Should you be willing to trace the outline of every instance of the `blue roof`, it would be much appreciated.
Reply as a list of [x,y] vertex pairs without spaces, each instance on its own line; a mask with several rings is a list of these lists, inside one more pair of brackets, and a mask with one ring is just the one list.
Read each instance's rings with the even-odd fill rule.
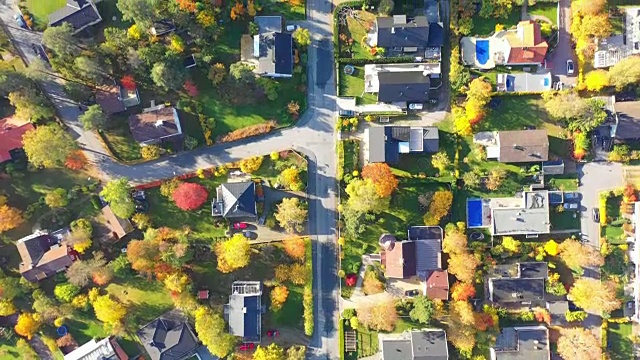
[[292,38],[291,34],[287,33],[275,33],[275,60],[274,58],[275,66],[275,73],[280,74],[289,74],[289,75],[293,73],[293,61]]

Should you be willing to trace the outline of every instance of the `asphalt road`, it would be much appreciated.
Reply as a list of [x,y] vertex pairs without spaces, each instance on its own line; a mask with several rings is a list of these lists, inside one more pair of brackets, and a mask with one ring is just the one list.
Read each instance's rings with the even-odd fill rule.
[[[83,129],[77,120],[81,110],[64,93],[61,80],[51,77],[42,82],[43,88],[53,102],[60,116],[94,165],[99,169],[104,178],[128,178],[133,183],[143,183],[175,176],[261,154],[265,154],[293,147],[309,157],[309,202],[310,231],[314,246],[314,289],[315,331],[311,342],[314,358],[339,359],[337,325],[339,296],[337,270],[336,227],[336,158],[334,129],[336,88],[333,66],[332,27],[332,3],[325,0],[308,0],[307,5],[307,20],[301,24],[309,29],[313,39],[308,56],[308,108],[295,126],[263,136],[186,152],[152,162],[131,166],[120,164],[107,155],[96,135]],[[0,0],[0,17],[22,57],[29,63],[36,58],[30,44],[41,42],[40,34],[18,28],[13,17],[17,12],[13,0]]]
[[[559,0],[559,7],[558,18],[559,22],[558,25],[559,37],[558,44],[548,59],[547,66],[552,69],[552,74],[556,76],[559,80],[565,84],[575,84],[577,81],[577,62],[572,45],[571,35],[569,31],[571,23],[571,0]],[[567,75],[567,69],[566,64],[569,59],[573,60],[575,71],[573,75]]]

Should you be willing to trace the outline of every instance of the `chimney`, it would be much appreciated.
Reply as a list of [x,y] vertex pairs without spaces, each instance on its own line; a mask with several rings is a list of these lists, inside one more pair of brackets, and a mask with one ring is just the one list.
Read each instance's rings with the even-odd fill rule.
[[150,105],[150,107],[153,107],[151,108],[155,107],[156,103],[155,105],[155,100],[151,100]]
[[395,27],[391,27],[391,33],[394,34],[395,34]]

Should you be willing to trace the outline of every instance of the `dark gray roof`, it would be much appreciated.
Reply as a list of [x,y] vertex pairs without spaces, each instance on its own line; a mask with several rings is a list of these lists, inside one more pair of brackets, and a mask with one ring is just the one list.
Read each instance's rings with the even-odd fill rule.
[[398,17],[378,17],[376,20],[378,28],[378,40],[377,45],[381,47],[426,47],[429,39],[429,25],[425,16],[418,16],[412,19],[406,19],[406,23],[398,22]]
[[490,279],[491,300],[494,302],[503,304],[512,303],[533,302],[537,303],[544,300],[545,290],[545,280],[540,278],[536,279],[512,278],[503,278],[499,279]]
[[445,331],[443,330],[426,330],[424,331],[415,331],[411,332],[411,339],[413,354],[413,359],[420,360],[448,360],[448,350]]
[[250,217],[255,217],[257,214],[255,194],[255,183],[251,182],[240,182],[236,183],[226,183],[219,186],[217,202],[218,204],[222,203],[222,216],[227,218]]
[[435,239],[442,240],[443,237],[442,228],[438,226],[411,226],[408,230],[408,239],[411,240],[431,239]]
[[439,47],[443,46],[444,42],[444,30],[441,24],[435,23],[429,23],[429,32],[427,46],[430,47]]
[[623,102],[618,102],[614,104],[618,119],[618,123],[616,127],[615,137],[622,140],[631,140],[640,138],[640,101],[627,101]]
[[382,339],[382,360],[412,360],[412,347],[410,339]]
[[519,264],[520,278],[540,278],[547,279],[548,275],[548,264],[545,262],[523,262]]
[[90,1],[86,0],[67,0],[67,5],[49,15],[49,26],[59,26],[66,22],[72,26],[74,30],[78,30],[97,21],[101,20],[101,17]]
[[229,296],[228,314],[229,330],[232,335],[243,337],[243,341],[259,341],[260,337],[261,317],[261,295],[258,294],[249,296],[237,294],[233,294]]
[[491,349],[495,360],[547,360],[550,358],[548,332],[546,328],[542,327],[518,327],[514,328],[506,328],[502,329],[496,340],[496,345]]
[[275,60],[274,58],[275,66],[275,73],[280,74],[285,74],[289,75],[293,73],[293,48],[292,35],[289,33],[275,33]]
[[174,310],[165,314],[146,325],[138,331],[138,335],[147,352],[152,360],[180,360],[192,354],[199,345],[198,340],[181,312]]
[[412,72],[380,72],[378,75],[379,84],[378,101],[387,103],[400,102],[408,102],[423,103],[427,101],[429,97],[430,78],[420,73]]
[[154,35],[159,36],[172,32],[176,30],[176,27],[172,19],[161,19],[163,20],[158,20],[153,22],[152,30],[151,30]]
[[[368,160],[370,163],[377,162],[385,162],[389,164],[395,164],[399,162],[400,155],[399,151],[399,143],[404,142],[411,142],[411,130],[418,131],[419,128],[404,126],[386,126],[384,127],[371,127],[368,129],[369,147],[369,153]],[[438,151],[439,145],[439,133],[437,127],[422,127],[422,150],[411,149],[411,153],[433,153]]]
[[381,126],[376,127],[369,127],[367,131],[368,131],[368,139],[369,149],[368,161],[372,163],[379,162],[386,162],[385,153],[385,145],[381,145],[385,143],[385,127]]

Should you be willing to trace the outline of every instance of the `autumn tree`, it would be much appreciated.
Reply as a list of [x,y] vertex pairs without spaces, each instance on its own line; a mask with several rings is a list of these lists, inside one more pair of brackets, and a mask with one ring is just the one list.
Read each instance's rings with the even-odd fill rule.
[[18,310],[16,306],[14,305],[13,301],[5,299],[1,299],[0,302],[0,316],[9,316],[15,314]]
[[137,240],[132,240],[127,247],[127,258],[131,265],[132,269],[142,273],[151,274],[156,264],[156,260],[159,256],[160,252],[157,246],[153,241]]
[[300,172],[297,167],[291,166],[286,168],[282,171],[278,177],[278,182],[287,188],[294,190],[299,190],[303,187],[302,183],[300,179]]
[[201,207],[208,199],[208,193],[205,187],[199,184],[195,183],[184,182],[177,187],[173,193],[172,197],[177,207],[185,211],[195,210]]
[[270,293],[271,303],[271,311],[277,311],[281,310],[289,295],[289,291],[287,287],[283,285],[278,285],[272,289]]
[[250,248],[249,239],[240,233],[235,233],[229,240],[218,242],[215,247],[215,251],[218,263],[217,269],[224,273],[228,273],[244,267],[249,264],[250,256]]
[[73,139],[61,126],[56,123],[51,124],[37,127],[35,130],[30,130],[23,135],[23,146],[29,160],[34,166],[38,167],[42,166],[48,168],[58,167],[63,165],[68,156],[78,147]]
[[450,303],[449,308],[450,315],[447,324],[447,338],[453,345],[455,347],[462,352],[470,353],[474,347],[476,342],[476,330],[475,318],[471,304],[465,301],[454,301]]
[[466,282],[472,282],[474,278],[476,269],[480,263],[474,255],[466,252],[460,253],[454,255],[450,255],[448,262],[449,267],[448,268],[449,273],[453,274],[459,281]]
[[361,213],[379,213],[387,209],[389,205],[389,198],[384,198],[379,195],[375,185],[371,179],[362,179],[356,178],[349,183],[346,188],[346,192],[349,196],[347,203],[350,208]]
[[473,298],[476,294],[475,286],[471,283],[467,282],[456,282],[451,289],[451,296],[454,301],[466,301],[471,298]]
[[570,268],[575,269],[580,267],[601,266],[604,264],[604,259],[599,251],[574,239],[567,239],[559,245],[559,258]]
[[479,188],[481,181],[480,177],[474,172],[467,172],[463,174],[462,179],[464,182],[465,187],[469,189],[475,189]]
[[364,166],[361,173],[362,178],[371,180],[375,186],[378,195],[382,197],[389,197],[397,188],[399,182],[389,166],[385,163],[371,163]]
[[467,251],[467,245],[468,243],[467,238],[463,230],[456,227],[449,227],[445,233],[442,246],[445,253],[451,254],[455,254]]
[[560,251],[559,244],[555,241],[553,239],[549,239],[544,245],[544,249],[546,253],[550,256],[554,256],[558,255],[559,251]]
[[176,2],[181,10],[192,13],[196,11],[197,5],[196,7],[196,2],[193,0],[176,0]]
[[277,212],[275,213],[275,217],[281,227],[285,229],[288,233],[300,232],[304,231],[304,223],[306,222],[308,211],[306,202],[300,201],[300,199],[296,197],[284,198],[281,203],[277,207]]
[[100,194],[109,205],[114,214],[120,218],[127,219],[131,217],[135,211],[135,205],[132,199],[131,193],[132,189],[128,183],[128,178],[119,178],[108,182],[107,182]]
[[11,207],[6,204],[2,204],[4,205],[0,205],[0,233],[13,229],[21,225],[24,221],[21,213],[18,209]]
[[434,306],[432,300],[425,296],[418,296],[414,298],[412,311],[409,312],[409,315],[412,320],[422,324],[428,324],[433,316],[435,312]]
[[585,77],[585,83],[587,90],[592,91],[599,91],[605,87],[609,85],[609,75],[607,71],[602,69],[599,69],[588,72]]
[[57,299],[61,301],[66,303],[70,302],[75,296],[79,294],[81,289],[80,287],[70,283],[60,283],[55,286],[54,290],[54,294]]
[[287,349],[287,353],[286,360],[306,360],[306,347],[301,345],[295,345]]
[[41,320],[38,314],[30,313],[25,312],[19,315],[14,329],[17,334],[25,337],[30,340],[35,334],[38,330],[42,324]]
[[497,167],[491,170],[488,177],[485,185],[488,190],[494,191],[498,189],[502,184],[506,177],[506,169]]
[[514,238],[510,236],[505,236],[501,238],[503,239],[501,244],[503,248],[509,252],[514,253],[519,253],[522,243]]
[[222,315],[207,307],[201,306],[194,312],[195,324],[195,329],[199,339],[208,349],[212,354],[222,359],[232,352],[237,341],[235,337],[227,332],[225,328],[226,324]]
[[294,41],[297,45],[301,47],[305,47],[311,44],[311,39],[310,32],[308,29],[299,27],[299,28],[294,31],[292,35]]
[[450,167],[451,163],[451,162],[446,152],[442,151],[440,151],[434,154],[433,154],[431,162],[432,166],[437,169],[441,175],[444,175],[444,172]]
[[569,298],[579,307],[590,313],[600,316],[603,313],[609,313],[621,307],[621,300],[616,295],[616,284],[610,281],[602,281],[590,278],[581,277],[575,282],[569,292]]
[[136,90],[137,86],[134,77],[131,75],[124,75],[120,80],[122,87],[129,91],[133,91]]
[[283,349],[278,345],[273,343],[265,347],[259,345],[253,355],[253,360],[285,360],[285,353]]
[[600,342],[589,329],[576,327],[574,328],[569,328],[561,329],[560,336],[557,343],[557,350],[564,360],[602,360],[602,350]]
[[94,309],[95,314],[97,319],[107,324],[112,325],[120,324],[126,315],[127,311],[124,305],[117,301],[112,299],[110,295],[104,295],[102,296],[98,296],[92,304]]
[[555,95],[550,94],[546,94],[542,97],[545,100],[544,105],[545,110],[555,119],[571,119],[578,118],[585,115],[588,110],[587,101],[580,97],[578,93],[570,91],[563,91],[565,92],[560,92]]
[[65,161],[64,166],[72,170],[81,170],[85,168],[88,164],[88,160],[84,153],[80,150],[73,150],[67,157]]
[[620,61],[609,69],[609,84],[615,86],[618,91],[623,90],[626,86],[640,82],[640,56],[630,56]]
[[304,260],[306,253],[306,241],[303,237],[293,237],[289,237],[282,242],[285,252],[291,257],[297,260]]
[[227,73],[225,66],[223,63],[217,63],[213,65],[212,65],[209,71],[208,76],[208,77],[212,82],[215,85],[222,83]]
[[148,145],[141,146],[140,149],[140,153],[141,157],[145,160],[152,160],[157,159],[162,155],[163,151],[163,150],[160,146],[153,144],[146,144]]
[[241,160],[238,164],[242,172],[249,174],[253,173],[259,170],[262,164],[264,158],[261,156],[255,156],[257,157],[248,158]]
[[65,273],[69,283],[79,287],[83,287],[87,285],[94,276],[105,268],[107,263],[102,252],[94,252],[93,257],[82,260],[75,260]]
[[166,289],[173,293],[181,293],[189,289],[190,285],[190,278],[186,274],[178,272],[174,272],[176,273],[169,274],[163,281]]
[[199,92],[196,84],[191,80],[186,80],[184,84],[183,83],[183,88],[185,91],[189,96],[194,98],[198,96]]
[[439,225],[440,221],[449,214],[453,201],[453,193],[448,190],[439,190],[434,193],[430,203],[429,208],[427,212],[424,217],[425,225],[432,226]]
[[53,190],[52,190],[46,194],[44,200],[45,200],[45,204],[51,208],[58,208],[65,207],[69,204],[69,199],[67,191],[63,188],[58,188]]
[[392,301],[387,301],[383,302],[380,302],[374,305],[364,307],[358,310],[357,315],[359,323],[369,329],[373,330],[390,332],[393,331],[398,320],[398,316],[395,307],[395,303]]
[[362,289],[365,295],[371,295],[381,293],[384,291],[384,283],[380,280],[376,271],[366,271],[364,277],[363,283],[362,285],[363,289]]
[[236,4],[231,8],[230,15],[231,20],[235,20],[243,16],[246,12],[246,10],[242,2],[236,2]]
[[141,213],[137,213],[133,215],[131,219],[138,229],[142,230],[146,230],[148,228],[152,227],[153,224],[151,218],[148,214]]

